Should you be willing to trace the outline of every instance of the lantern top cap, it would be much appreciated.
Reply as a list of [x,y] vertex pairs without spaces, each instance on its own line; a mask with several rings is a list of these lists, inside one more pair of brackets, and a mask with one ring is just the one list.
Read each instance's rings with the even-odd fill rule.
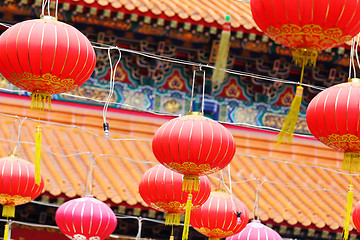
[[49,15],[42,15],[41,14],[40,19],[44,19],[57,21],[57,18],[54,17]]
[[350,82],[360,82],[360,79],[358,78],[351,78],[347,81]]
[[191,111],[193,112],[189,112],[189,115],[198,115],[202,116],[205,115],[201,112]]

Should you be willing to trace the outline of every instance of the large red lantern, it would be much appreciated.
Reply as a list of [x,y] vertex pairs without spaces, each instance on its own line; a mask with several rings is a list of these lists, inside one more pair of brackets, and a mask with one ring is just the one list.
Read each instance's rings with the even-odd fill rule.
[[295,49],[293,53],[293,59],[296,65],[302,67],[300,83],[296,90],[296,93],[287,116],[280,132],[277,143],[279,143],[286,139],[290,142],[294,133],[302,99],[303,87],[301,86],[304,73],[304,68],[306,65],[315,66],[318,51],[337,46],[349,40],[360,32],[360,27],[360,5],[358,0],[276,0],[250,0],[253,19],[262,31],[272,39],[277,42],[288,47]]
[[[161,165],[157,165],[148,170],[143,176],[139,185],[139,192],[142,198],[148,205],[157,210],[167,213],[166,220],[166,225],[178,225],[180,222],[180,213],[185,213],[185,209],[188,196],[188,193],[182,191],[183,180],[183,176],[180,174],[170,170]],[[200,179],[200,183],[198,191],[193,191],[192,210],[198,208],[204,203],[205,203],[209,196],[211,191],[211,187],[210,182],[206,176],[202,176]]]
[[0,71],[6,79],[16,86],[32,93],[32,108],[43,109],[46,103],[50,101],[52,94],[57,94],[70,91],[82,85],[89,78],[93,71],[95,66],[95,53],[89,40],[77,29],[50,16],[45,16],[41,19],[31,20],[21,22],[14,25],[5,31],[0,37]]
[[[29,202],[38,197],[42,192],[44,188],[44,182],[41,175],[41,182],[38,186],[35,181],[35,168],[34,164],[22,159],[12,155],[8,157],[0,158],[0,169],[3,169],[0,173],[0,202],[3,206],[2,216],[7,218],[15,216],[15,206],[24,204]],[[8,239],[8,224],[6,224],[4,234],[4,239]]]
[[[321,92],[311,100],[308,107],[306,116],[308,127],[313,136],[326,145],[334,149],[345,152],[343,163],[343,169],[352,172],[360,172],[360,134],[359,130],[360,102],[360,84],[359,79],[350,79],[348,83],[344,83],[333,86]],[[347,201],[347,210],[344,227],[344,238],[347,239],[349,231],[350,214],[352,205],[353,193],[353,186],[351,183],[349,186]]]
[[[214,120],[207,118],[196,112],[193,112],[189,115],[176,118],[162,125],[155,133],[152,143],[152,147],[154,155],[161,164],[170,169],[184,175],[185,184],[189,184],[189,188],[195,187],[199,176],[206,175],[219,171],[228,165],[234,156],[236,149],[235,141],[231,133],[223,126]],[[194,180],[194,182],[186,182],[186,180]]]
[[69,239],[78,240],[101,240],[105,239],[115,230],[117,223],[116,217],[113,211],[104,203],[90,196],[71,200],[61,205],[56,212],[55,219],[57,224],[60,229]]
[[360,17],[360,3],[356,0],[304,0],[300,1],[288,0],[251,0],[251,9],[254,20],[260,29],[273,40],[288,47],[295,49],[294,56],[296,61],[301,61],[301,57],[305,57],[307,61],[315,62],[318,51],[337,46],[348,41],[360,32],[360,25],[358,20]]
[[216,191],[211,193],[207,201],[199,208],[193,211],[192,211],[190,220],[191,226],[201,233],[208,237],[211,240],[220,240],[218,239],[234,235],[244,229],[247,224],[249,219],[247,207],[239,200],[226,193],[222,191]]
[[232,236],[226,238],[225,240],[250,240],[248,239],[255,240],[282,240],[281,236],[275,231],[272,229],[264,225],[258,220],[253,220],[240,232]]

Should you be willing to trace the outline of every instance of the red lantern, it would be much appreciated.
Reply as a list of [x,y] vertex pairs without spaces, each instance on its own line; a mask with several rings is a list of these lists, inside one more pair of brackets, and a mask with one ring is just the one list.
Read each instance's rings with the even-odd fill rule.
[[316,61],[317,51],[337,46],[349,40],[360,32],[360,25],[358,20],[360,17],[360,3],[356,0],[304,0],[300,1],[286,0],[251,0],[251,9],[254,20],[260,29],[273,40],[283,45],[296,49],[295,54],[295,60],[299,60],[296,55],[300,56],[304,54],[308,61]]
[[293,59],[296,65],[302,67],[300,83],[296,90],[296,93],[287,116],[278,137],[277,144],[286,139],[290,142],[294,133],[302,99],[303,87],[301,86],[304,73],[304,68],[306,65],[315,66],[318,51],[337,46],[349,40],[357,34],[360,30],[360,25],[358,20],[360,17],[360,5],[358,0],[303,0],[299,1],[289,0],[250,0],[251,9],[254,20],[261,30],[272,39],[280,44],[296,49],[293,53]]
[[[148,170],[143,176],[139,185],[139,192],[142,198],[148,205],[157,210],[167,213],[166,220],[166,225],[171,225],[173,224],[178,225],[180,222],[180,213],[185,213],[185,208],[188,196],[188,192],[182,192],[183,176],[180,174],[170,170],[161,165],[158,165]],[[202,176],[200,179],[200,183],[198,191],[193,192],[192,210],[201,206],[209,197],[211,190],[210,182],[206,176]]]
[[255,240],[282,240],[281,236],[275,231],[272,229],[264,225],[258,220],[253,220],[251,223],[247,224],[247,225],[242,231],[237,234],[230,237],[227,237],[226,240],[250,240],[248,239]]
[[63,233],[69,238],[75,240],[101,240],[105,239],[115,230],[117,223],[116,217],[113,211],[104,203],[90,196],[71,200],[61,205],[56,212],[55,219],[58,226]]
[[[158,161],[166,167],[184,175],[184,180],[198,180],[198,176],[211,174],[220,170],[227,166],[230,162],[235,154],[236,148],[235,140],[229,131],[223,126],[217,122],[203,116],[196,112],[192,112],[190,115],[176,118],[162,125],[155,133],[152,143],[153,152]],[[191,183],[188,187],[191,189],[193,185]]]
[[249,219],[247,207],[239,200],[231,197],[231,195],[221,191],[214,191],[216,192],[211,192],[210,196],[206,202],[199,208],[191,212],[191,218],[190,222],[192,227],[196,229],[199,232],[206,236],[211,240],[220,240],[218,239],[234,235],[244,229],[247,224]]
[[[343,164],[343,169],[352,172],[360,172],[360,134],[358,130],[359,129],[360,101],[360,84],[359,79],[350,79],[348,83],[344,83],[333,86],[321,92],[311,100],[307,109],[306,117],[309,130],[319,141],[334,149],[345,152]],[[349,186],[347,201],[347,210],[344,227],[344,239],[347,239],[349,231],[350,214],[352,205],[353,193],[353,186],[351,183]]]
[[32,93],[32,108],[43,109],[46,102],[50,103],[51,95],[70,91],[82,85],[91,75],[95,66],[95,53],[89,40],[79,31],[75,28],[67,24],[61,22],[50,16],[46,16],[41,19],[31,20],[18,23],[6,30],[0,37],[0,71],[6,79],[16,86]]
[[354,209],[353,208],[352,219],[353,223],[355,227],[359,232],[360,230],[360,200],[356,205]]
[[[15,206],[24,204],[29,202],[38,197],[42,192],[44,188],[44,182],[41,175],[41,184],[36,184],[35,177],[35,166],[31,163],[12,155],[4,158],[0,158],[0,169],[3,169],[0,173],[0,202],[3,206],[2,216],[7,218],[15,216]],[[5,228],[4,235],[4,239],[8,239],[8,223],[6,223]]]

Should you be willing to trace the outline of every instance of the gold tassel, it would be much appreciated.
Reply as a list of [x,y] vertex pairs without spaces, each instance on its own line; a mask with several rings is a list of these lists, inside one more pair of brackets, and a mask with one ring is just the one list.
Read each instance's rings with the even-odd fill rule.
[[288,143],[291,143],[292,139],[295,129],[297,120],[300,110],[302,100],[303,88],[302,86],[298,86],[296,90],[296,93],[291,105],[289,112],[284,122],[281,130],[279,134],[277,135],[276,140],[276,145],[274,146],[278,146],[283,140],[287,139]]
[[346,212],[344,228],[343,233],[343,239],[346,240],[348,239],[349,232],[349,228],[350,218],[352,208],[353,194],[353,185],[349,183],[348,188],[347,201]]
[[4,240],[8,240],[9,230],[9,228],[8,221],[5,226],[4,233]]
[[220,240],[220,238],[216,238],[210,237],[209,240]]
[[174,236],[170,236],[169,240],[174,240]]
[[227,64],[229,49],[231,33],[230,28],[231,26],[230,21],[230,17],[228,14],[225,19],[226,21],[223,26],[223,31],[222,29],[220,41],[216,57],[215,65],[215,69],[212,76],[213,88],[215,85],[219,85],[223,82],[225,75],[225,71]]
[[41,161],[41,127],[42,126],[38,125],[36,127],[36,131],[35,148],[35,183],[38,185],[40,185],[41,181],[40,167]]
[[178,225],[180,224],[180,220],[181,216],[180,213],[168,213],[166,216],[165,221],[165,225]]
[[2,214],[3,217],[7,217],[7,218],[9,217],[14,218],[15,216],[15,206],[13,205],[3,205],[3,209]]
[[310,66],[315,67],[316,65],[316,60],[318,56],[318,52],[310,49],[303,48],[299,48],[299,49],[294,50],[293,55],[293,61],[295,64],[296,65],[301,67],[304,66]]
[[50,110],[51,108],[51,95],[43,93],[32,93],[31,96],[31,109],[42,112],[46,107],[46,102],[48,105],[47,109]]
[[345,152],[343,162],[342,169],[347,171],[354,172],[359,172],[360,170],[360,153],[350,152]]
[[185,218],[184,223],[182,238],[182,240],[187,240],[188,238],[189,231],[190,219],[191,212],[192,206],[192,195],[190,192],[188,195],[186,206]]
[[198,191],[199,187],[199,183],[200,181],[199,177],[195,177],[185,176],[183,178],[183,182],[182,191],[188,192],[192,192],[194,189],[194,191]]

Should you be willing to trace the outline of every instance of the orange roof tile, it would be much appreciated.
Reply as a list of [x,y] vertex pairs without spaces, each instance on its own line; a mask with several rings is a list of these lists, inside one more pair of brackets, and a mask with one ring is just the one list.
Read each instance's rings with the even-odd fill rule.
[[[260,192],[260,219],[264,221],[271,220],[275,222],[306,227],[312,225],[321,228],[327,227],[333,231],[343,227],[343,218],[345,211],[347,186],[349,181],[348,177],[335,172],[341,163],[342,154],[332,150],[312,139],[296,138],[293,145],[285,145],[275,148],[273,143],[274,133],[229,126],[237,143],[237,153],[231,164],[232,188],[234,195],[244,202],[252,213],[257,182],[253,178],[265,179]],[[119,110],[114,110],[108,113],[108,121],[110,125],[111,137],[119,140],[106,140],[78,128],[43,123],[43,142],[42,169],[45,179],[45,190],[55,196],[63,194],[69,197],[84,195],[84,186],[87,176],[87,168],[92,157],[96,158],[95,178],[93,192],[94,196],[103,201],[109,200],[116,204],[123,203],[131,205],[140,204],[145,205],[138,192],[138,184],[142,175],[157,162],[152,153],[151,142],[154,131],[170,118]],[[42,119],[63,124],[75,125],[102,136],[102,111],[88,105],[70,106],[54,102],[52,111],[43,113]],[[9,154],[12,131],[11,125],[15,118],[3,116],[3,114],[15,114],[37,119],[39,114],[28,109],[28,101],[0,93],[0,141],[0,157]],[[20,154],[22,158],[34,161],[34,128],[36,121],[25,120],[22,128]],[[354,205],[360,198],[358,179],[353,179],[355,190]],[[210,177],[213,187],[218,186],[218,173]],[[225,180],[227,180],[227,169],[225,169]],[[325,170],[323,166],[335,170]],[[309,167],[315,164],[319,167]]]
[[228,13],[231,17],[231,24],[233,28],[238,28],[242,27],[248,30],[255,28],[256,30],[260,31],[253,20],[250,8],[250,3],[231,0],[199,0],[195,2],[192,0],[172,0],[168,1],[160,0],[68,0],[77,4],[83,2],[87,4],[97,4],[101,7],[111,7],[117,10],[123,8],[129,11],[133,11],[137,10],[144,14],[149,13],[158,16],[162,14],[166,17],[171,18],[177,17],[185,22],[186,21],[193,21],[201,23],[202,22],[209,24],[215,23],[221,26],[224,22],[224,18]]

